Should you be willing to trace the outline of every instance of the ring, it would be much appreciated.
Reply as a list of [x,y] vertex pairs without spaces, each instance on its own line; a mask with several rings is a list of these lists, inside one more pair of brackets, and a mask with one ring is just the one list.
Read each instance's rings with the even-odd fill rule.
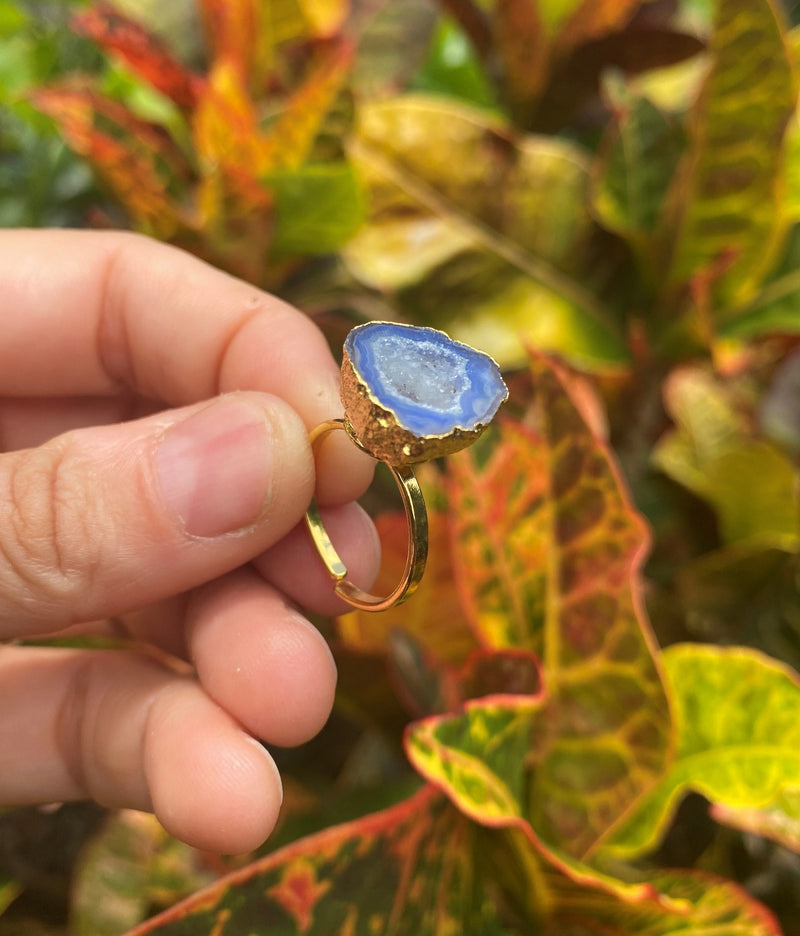
[[387,465],[397,484],[402,499],[409,530],[406,564],[401,580],[390,593],[382,598],[363,591],[347,579],[348,572],[324,527],[316,502],[312,501],[304,518],[316,549],[334,583],[334,592],[356,609],[383,612],[407,599],[419,585],[424,572],[428,549],[428,524],[424,497],[411,465],[456,452],[471,444],[483,433],[509,395],[495,360],[433,328],[385,322],[371,322],[352,329],[345,340],[342,367],[341,395],[345,417],[320,423],[309,435],[314,454],[322,441],[331,431],[344,430],[358,448]]

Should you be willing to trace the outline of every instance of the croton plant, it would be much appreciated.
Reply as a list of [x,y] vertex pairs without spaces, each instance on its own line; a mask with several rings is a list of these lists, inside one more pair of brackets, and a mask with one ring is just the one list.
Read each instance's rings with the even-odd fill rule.
[[[133,228],[176,243],[305,307],[338,343],[348,326],[375,317],[434,325],[495,355],[508,376],[512,398],[498,424],[475,447],[421,471],[431,514],[431,566],[416,597],[393,611],[323,622],[341,668],[337,710],[323,737],[297,752],[279,754],[287,791],[283,825],[261,855],[222,860],[181,847],[144,815],[116,813],[89,843],[74,877],[74,932],[222,936],[253,934],[488,934],[773,936],[800,932],[800,583],[797,456],[800,448],[800,135],[796,115],[798,34],[778,0],[258,0],[201,0],[185,14],[205,32],[193,54],[180,56],[156,32],[160,14],[103,5],[78,8],[73,27],[108,55],[100,70],[31,91],[29,98],[94,170],[103,192],[92,220],[124,218]],[[397,579],[407,540],[402,513],[380,513],[386,585]]]

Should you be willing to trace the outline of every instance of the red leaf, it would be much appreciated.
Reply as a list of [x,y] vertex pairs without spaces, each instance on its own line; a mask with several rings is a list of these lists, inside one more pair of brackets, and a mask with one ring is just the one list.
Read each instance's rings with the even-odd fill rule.
[[74,83],[68,86],[36,90],[32,95],[33,103],[57,122],[66,141],[75,151],[87,158],[130,214],[136,226],[148,233],[163,237],[172,236],[185,222],[181,208],[168,192],[173,181],[187,178],[190,171],[180,152],[166,133],[159,128],[138,119],[123,107],[87,86]]
[[140,24],[121,13],[108,3],[99,3],[74,16],[73,23],[75,30],[92,39],[105,49],[120,56],[134,72],[180,107],[189,108],[194,106],[203,79],[192,72],[176,59],[158,39]]

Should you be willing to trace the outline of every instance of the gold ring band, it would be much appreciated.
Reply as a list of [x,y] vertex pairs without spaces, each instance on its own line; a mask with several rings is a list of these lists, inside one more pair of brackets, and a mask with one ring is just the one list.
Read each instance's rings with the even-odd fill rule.
[[[428,529],[427,512],[422,492],[411,467],[403,465],[392,465],[385,462],[396,482],[402,499],[409,530],[408,549],[403,577],[391,593],[384,597],[378,597],[362,590],[347,579],[348,571],[331,541],[322,521],[316,502],[312,501],[305,515],[305,521],[317,551],[334,583],[334,591],[345,601],[357,609],[374,612],[386,610],[406,600],[419,585],[425,569],[428,547]],[[364,451],[367,451],[345,419],[333,419],[322,423],[311,432],[309,438],[314,451],[329,432],[343,429],[355,444]]]

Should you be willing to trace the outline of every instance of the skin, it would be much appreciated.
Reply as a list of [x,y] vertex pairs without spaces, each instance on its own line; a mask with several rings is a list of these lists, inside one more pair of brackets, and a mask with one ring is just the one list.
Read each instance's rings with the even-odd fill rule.
[[[170,833],[199,848],[226,853],[249,851],[270,835],[281,804],[281,782],[273,760],[259,741],[281,746],[303,743],[321,729],[332,707],[336,676],[330,650],[297,606],[324,615],[344,611],[302,527],[302,516],[314,491],[354,581],[366,589],[376,575],[379,549],[373,525],[353,500],[370,484],[373,463],[339,433],[327,437],[315,465],[306,433],[319,422],[341,414],[338,369],[319,330],[301,312],[175,249],[124,232],[0,231],[0,641],[0,806],[93,798],[102,804],[153,810]],[[17,645],[14,639],[77,632],[132,636],[138,650],[96,651]]]

